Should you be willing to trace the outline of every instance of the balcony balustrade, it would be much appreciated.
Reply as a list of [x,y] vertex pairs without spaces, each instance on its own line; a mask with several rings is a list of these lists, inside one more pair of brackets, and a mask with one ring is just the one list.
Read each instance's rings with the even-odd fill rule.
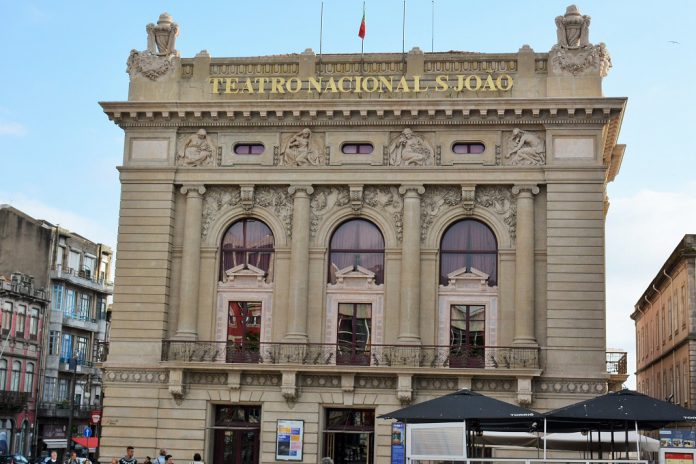
[[26,392],[8,391],[0,390],[0,412],[10,413],[19,411],[23,409],[31,398],[31,394]]
[[168,361],[192,363],[216,363],[277,365],[286,364],[297,365],[401,367],[458,368],[494,369],[539,369],[539,348],[530,347],[478,346],[474,347],[454,346],[378,345],[370,345],[362,347],[333,344],[307,343],[308,344],[251,342],[245,343],[231,343],[207,341],[185,341],[163,340],[162,353],[162,361]]
[[627,373],[627,352],[610,351],[606,351],[606,367],[607,373],[611,374],[626,375]]

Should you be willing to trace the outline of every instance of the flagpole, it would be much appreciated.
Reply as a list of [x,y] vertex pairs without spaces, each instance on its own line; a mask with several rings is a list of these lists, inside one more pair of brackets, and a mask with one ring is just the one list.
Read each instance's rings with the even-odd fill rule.
[[405,60],[405,28],[406,6],[406,0],[403,0],[403,5],[402,26],[402,60],[406,61]]
[[322,0],[321,4],[320,21],[320,31],[319,62],[319,69],[321,73],[322,50],[323,40],[323,15],[324,3]]
[[[361,61],[360,59],[361,67],[360,65],[361,71],[361,75],[364,71],[364,34],[362,38],[361,36]],[[365,1],[363,1],[363,22],[365,21]],[[363,23],[361,23],[361,27],[362,25]]]
[[434,52],[434,24],[435,4],[435,0],[432,0],[431,22],[431,52]]

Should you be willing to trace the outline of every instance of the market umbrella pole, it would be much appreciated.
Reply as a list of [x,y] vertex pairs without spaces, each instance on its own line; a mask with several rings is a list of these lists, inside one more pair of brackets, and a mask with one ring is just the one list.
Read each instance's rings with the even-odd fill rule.
[[640,438],[638,434],[638,421],[635,421],[636,442],[637,452],[637,459],[640,459]]

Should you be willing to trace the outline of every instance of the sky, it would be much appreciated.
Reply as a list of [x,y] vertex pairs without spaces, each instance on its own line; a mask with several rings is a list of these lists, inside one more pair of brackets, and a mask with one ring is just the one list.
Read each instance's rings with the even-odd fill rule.
[[[131,49],[146,49],[145,24],[156,21],[160,13],[168,11],[181,28],[176,47],[187,58],[206,48],[213,57],[300,53],[309,48],[319,51],[321,0],[218,1],[178,2],[121,0],[117,2],[0,0],[0,42],[4,63],[0,78],[0,203],[8,203],[32,215],[73,230],[93,240],[116,246],[120,184],[116,168],[123,159],[123,132],[106,118],[97,102],[127,100],[126,60]],[[696,36],[692,33],[696,2],[665,0],[655,3],[618,0],[587,0],[576,3],[583,14],[591,15],[590,42],[605,42],[614,63],[602,85],[605,96],[629,97],[618,142],[628,145],[620,174],[608,188],[611,205],[606,221],[607,346],[629,351],[629,371],[635,370],[635,328],[629,317],[637,300],[683,235],[696,232],[696,205],[695,144],[686,136],[696,129],[691,111],[696,104],[693,76],[696,72]],[[403,0],[367,0],[365,52],[397,52],[417,46],[425,51],[515,52],[525,43],[538,52],[547,52],[556,41],[554,18],[563,14],[569,2],[502,0],[481,3],[468,0],[406,0],[405,39],[402,44]],[[358,53],[361,45],[357,33],[362,15],[363,0],[324,0],[322,53]]]

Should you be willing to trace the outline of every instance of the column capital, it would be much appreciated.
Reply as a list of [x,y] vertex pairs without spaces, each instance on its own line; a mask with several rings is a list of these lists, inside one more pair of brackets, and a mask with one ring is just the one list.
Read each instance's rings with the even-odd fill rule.
[[203,195],[206,191],[205,185],[200,184],[184,184],[179,191],[183,194],[191,196],[199,195]]
[[399,193],[403,195],[408,195],[409,192],[413,192],[418,195],[422,195],[425,191],[425,189],[423,185],[419,184],[404,184],[399,187]]
[[314,188],[310,185],[291,185],[288,189],[288,193],[293,196],[299,193],[304,192],[305,192],[306,195],[310,195],[314,192]]
[[530,191],[531,195],[535,195],[539,193],[540,190],[536,184],[515,184],[512,188],[512,192],[514,195],[518,195],[523,192]]

